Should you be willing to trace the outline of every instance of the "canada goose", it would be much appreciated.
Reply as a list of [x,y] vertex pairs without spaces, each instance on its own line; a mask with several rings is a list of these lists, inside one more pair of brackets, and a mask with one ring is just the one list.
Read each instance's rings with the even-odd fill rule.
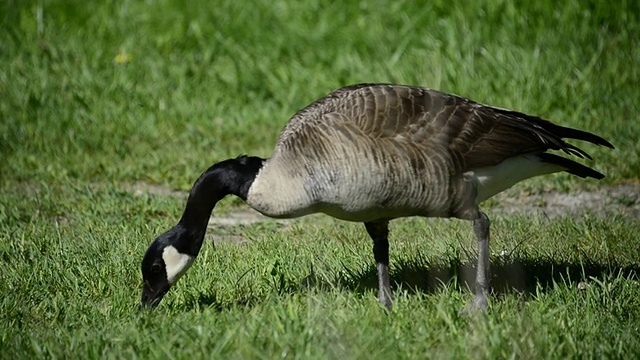
[[527,178],[563,171],[585,178],[603,179],[604,175],[572,160],[547,152],[555,149],[582,158],[590,158],[586,152],[562,140],[568,137],[614,148],[609,142],[594,134],[556,125],[540,118],[513,111],[483,105],[461,97],[424,88],[384,84],[359,84],[338,89],[297,112],[284,127],[271,158],[243,156],[214,164],[196,180],[190,192],[183,215],[175,226],[155,239],[147,250],[142,261],[143,289],[141,304],[154,307],[193,263],[202,245],[209,218],[216,203],[229,194],[236,195],[262,214],[276,218],[290,218],[321,212],[342,220],[362,222],[373,241],[373,252],[377,266],[380,304],[391,308],[391,294],[388,267],[388,224],[391,219],[411,216],[459,218],[472,221],[478,244],[478,260],[475,297],[468,309],[486,309],[489,290],[489,219],[478,207],[481,202]]

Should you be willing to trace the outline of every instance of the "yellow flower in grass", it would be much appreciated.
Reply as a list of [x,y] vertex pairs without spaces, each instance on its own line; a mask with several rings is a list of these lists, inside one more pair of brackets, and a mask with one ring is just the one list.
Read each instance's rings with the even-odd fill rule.
[[121,52],[116,55],[114,60],[116,64],[124,64],[130,62],[131,58],[130,54],[128,54],[124,52]]

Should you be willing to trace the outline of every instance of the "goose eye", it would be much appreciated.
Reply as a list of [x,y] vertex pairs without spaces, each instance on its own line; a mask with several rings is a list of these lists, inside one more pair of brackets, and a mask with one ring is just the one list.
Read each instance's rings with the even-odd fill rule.
[[161,272],[162,266],[158,263],[154,263],[151,268],[151,272],[156,274]]

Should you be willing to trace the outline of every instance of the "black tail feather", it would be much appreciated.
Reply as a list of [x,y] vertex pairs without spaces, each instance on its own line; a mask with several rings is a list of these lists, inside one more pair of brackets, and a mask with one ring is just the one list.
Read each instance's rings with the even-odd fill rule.
[[565,158],[554,154],[547,153],[537,154],[541,161],[548,163],[555,164],[564,167],[566,172],[576,175],[582,178],[586,178],[588,177],[600,180],[606,176],[597,171],[570,159]]
[[610,142],[599,136],[588,132],[572,128],[565,127],[554,124],[544,120],[542,120],[548,123],[547,128],[552,132],[557,134],[562,138],[567,138],[580,140],[587,141],[594,144],[608,147],[614,149],[614,146]]
[[[539,117],[525,114],[520,112],[498,108],[492,108],[497,112],[505,115],[512,116],[525,120],[535,127],[540,134],[549,140],[554,138],[558,139],[562,139],[566,138],[586,141],[597,145],[604,146],[614,149],[614,147],[610,142],[599,136],[589,132],[572,128],[557,125]],[[590,158],[590,156],[580,149],[572,145],[568,144],[568,149],[564,149],[561,145],[559,148],[568,153],[582,157]],[[556,145],[558,145],[555,141],[551,141]]]

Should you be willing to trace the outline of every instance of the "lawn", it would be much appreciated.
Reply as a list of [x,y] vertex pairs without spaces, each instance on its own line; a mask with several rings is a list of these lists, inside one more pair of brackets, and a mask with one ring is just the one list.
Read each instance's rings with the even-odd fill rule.
[[[498,199],[488,201],[485,208],[492,221],[492,256],[495,292],[489,313],[466,318],[458,313],[472,297],[467,286],[477,250],[469,222],[416,218],[396,220],[391,227],[391,267],[395,304],[388,314],[377,304],[376,276],[370,241],[361,224],[345,223],[318,214],[291,222],[263,221],[213,223],[197,262],[154,312],[138,312],[141,282],[140,261],[149,242],[179,219],[190,184],[212,163],[244,153],[268,157],[286,120],[302,107],[338,87],[359,82],[387,82],[419,85],[459,94],[484,103],[533,114],[599,134],[617,146],[615,150],[584,145],[595,160],[586,163],[608,176],[600,182],[560,174],[527,181],[508,193],[510,199],[541,199],[550,192],[573,197],[621,187],[640,189],[640,4],[636,1],[524,1],[334,2],[161,0],[88,2],[77,0],[0,0],[0,266],[0,358],[367,358],[634,358],[640,355],[640,221],[637,216],[640,199],[633,191],[548,216],[538,211],[504,212]],[[217,219],[248,212],[240,200],[228,198],[213,211]]]

